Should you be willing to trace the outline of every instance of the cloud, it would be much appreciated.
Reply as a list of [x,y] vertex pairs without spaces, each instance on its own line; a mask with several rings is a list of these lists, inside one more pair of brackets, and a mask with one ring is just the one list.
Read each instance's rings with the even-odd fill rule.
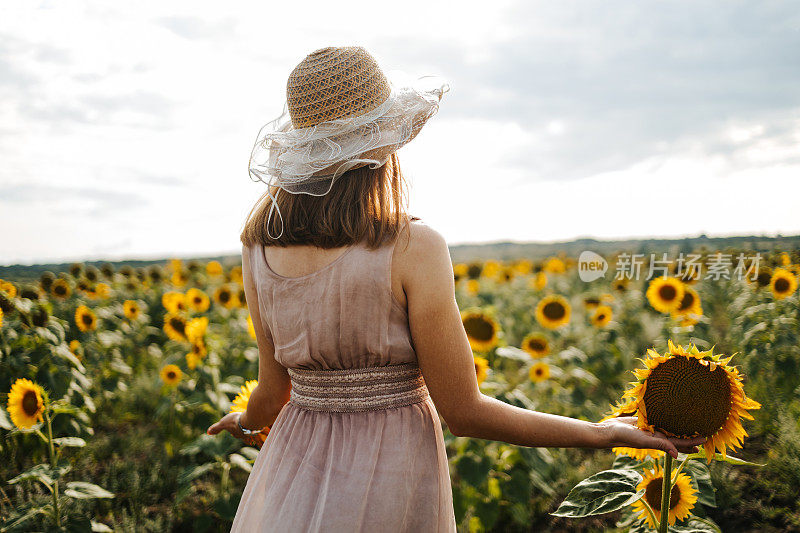
[[168,29],[175,34],[186,39],[193,40],[199,39],[204,40],[211,38],[220,38],[232,35],[235,31],[236,25],[235,21],[228,19],[211,21],[191,16],[170,16],[157,18],[155,22]]
[[[687,150],[701,144],[708,154],[734,159],[765,138],[779,144],[796,135],[798,123],[792,119],[800,108],[800,46],[799,17],[791,2],[767,2],[747,5],[712,2],[674,2],[647,6],[626,2],[585,3],[581,2],[540,3],[520,2],[508,13],[508,38],[489,41],[478,55],[458,44],[439,41],[436,36],[400,45],[399,40],[383,39],[382,47],[401,49],[406,64],[426,65],[434,60],[452,80],[453,89],[442,106],[443,117],[481,118],[516,122],[531,135],[531,144],[506,163],[529,169],[532,179],[576,179],[601,172],[626,168],[651,156]],[[727,142],[727,130],[737,125],[747,127],[773,123],[760,134],[743,142]]]
[[47,186],[39,184],[16,184],[0,186],[0,204],[4,203],[13,205],[30,204],[37,209],[49,208],[72,215],[84,213],[91,215],[107,215],[120,211],[135,209],[147,206],[149,202],[145,197],[135,193],[116,191],[86,187],[77,187]]

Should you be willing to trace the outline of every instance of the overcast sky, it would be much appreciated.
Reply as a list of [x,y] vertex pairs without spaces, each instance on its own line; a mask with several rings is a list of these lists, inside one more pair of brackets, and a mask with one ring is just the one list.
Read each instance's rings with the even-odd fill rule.
[[281,113],[287,75],[305,55],[323,46],[362,45],[386,68],[415,75],[438,74],[451,82],[439,111],[414,141],[397,152],[411,187],[410,209],[453,243],[501,240],[560,240],[583,236],[600,237],[800,233],[800,9],[795,1],[637,2],[628,1],[350,2],[5,2],[0,30],[0,264],[80,259],[185,256],[237,252],[243,219],[265,186],[250,181],[246,166],[258,128]]

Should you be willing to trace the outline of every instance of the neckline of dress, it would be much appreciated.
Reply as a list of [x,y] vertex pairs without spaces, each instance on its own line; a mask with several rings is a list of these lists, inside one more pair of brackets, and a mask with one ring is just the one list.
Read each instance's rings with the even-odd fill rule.
[[261,256],[267,271],[275,277],[285,280],[302,280],[319,274],[329,269],[338,263],[354,249],[358,246],[358,244],[354,244],[347,247],[347,249],[335,259],[323,267],[313,272],[300,276],[294,277],[284,276],[277,273],[271,268],[266,258],[265,251],[265,246],[261,245]]

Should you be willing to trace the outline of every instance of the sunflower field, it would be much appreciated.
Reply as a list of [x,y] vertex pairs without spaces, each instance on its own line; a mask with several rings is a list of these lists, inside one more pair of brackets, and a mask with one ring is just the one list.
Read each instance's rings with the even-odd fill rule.
[[[598,450],[529,448],[445,434],[459,531],[683,531],[800,531],[800,302],[798,284],[800,255],[796,249],[766,253],[744,265],[744,276],[719,274],[719,254],[735,256],[740,250],[699,250],[696,276],[669,261],[663,273],[629,277],[611,275],[582,282],[579,260],[561,253],[550,257],[476,261],[453,264],[456,293],[482,392],[516,406],[598,422],[617,416],[633,416],[641,429],[709,438],[698,453],[671,458],[655,450]],[[204,430],[226,412],[245,409],[257,377],[258,353],[244,295],[240,264],[174,260],[146,267],[74,264],[64,272],[43,272],[38,279],[0,280],[0,531],[228,531],[263,436],[245,444],[225,433],[211,437]]]

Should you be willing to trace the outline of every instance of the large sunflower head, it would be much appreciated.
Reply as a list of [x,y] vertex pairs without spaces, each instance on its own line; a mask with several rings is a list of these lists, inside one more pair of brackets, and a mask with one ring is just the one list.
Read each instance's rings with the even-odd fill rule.
[[489,365],[488,360],[482,357],[473,355],[476,374],[477,380],[479,385],[485,380],[488,374]]
[[741,418],[754,419],[746,410],[760,408],[760,404],[746,397],[738,370],[728,365],[733,356],[725,358],[719,354],[713,354],[713,349],[702,352],[692,345],[687,349],[669,342],[668,350],[663,356],[654,350],[648,350],[648,357],[644,360],[645,368],[633,371],[638,381],[624,393],[623,398],[632,400],[636,407],[639,427],[651,431],[659,430],[670,436],[686,438],[703,437],[708,438],[704,446],[707,460],[711,460],[717,450],[725,457],[727,448],[741,447],[743,439],[747,434],[742,426]]
[[602,328],[606,327],[613,317],[613,311],[611,307],[607,305],[599,305],[591,317],[591,322],[595,327]]
[[571,306],[563,296],[557,295],[550,295],[542,299],[538,304],[535,310],[535,315],[538,322],[544,327],[551,329],[555,329],[570,322]]
[[535,383],[538,383],[549,379],[550,375],[550,368],[548,364],[542,361],[538,361],[531,366],[529,370],[529,379]]
[[776,299],[782,299],[792,295],[796,290],[798,285],[797,278],[792,272],[784,268],[777,268],[772,275],[770,281],[770,288],[773,294]]
[[534,358],[540,358],[545,356],[550,353],[550,348],[548,340],[545,336],[537,333],[529,334],[523,339],[521,349],[530,355]]
[[210,305],[210,300],[206,293],[199,289],[195,288],[191,288],[186,292],[185,299],[190,309],[196,312],[203,312],[207,311]]
[[679,279],[668,277],[669,278],[659,277],[651,281],[646,292],[646,296],[651,305],[658,311],[664,313],[668,313],[678,308],[681,303],[684,293],[684,285]]
[[137,301],[131,300],[125,300],[123,303],[123,310],[125,317],[130,320],[135,321],[141,314],[141,309]]
[[20,429],[28,429],[37,423],[42,421],[45,407],[43,390],[41,386],[25,378],[20,378],[13,383],[8,396],[7,409],[9,413],[12,423]]
[[97,318],[93,311],[83,304],[75,310],[75,322],[81,332],[93,331],[97,326]]
[[[690,477],[683,473],[679,473],[675,480],[671,490],[668,517],[668,525],[673,525],[678,521],[687,518],[697,501],[697,491],[693,488]],[[643,478],[636,489],[645,491],[644,498],[656,516],[660,518],[663,486],[663,471],[657,466],[653,469],[645,470]],[[656,528],[655,524],[643,501],[638,500],[632,504],[634,512],[640,513],[640,517],[646,520],[650,528]]]
[[186,335],[186,319],[183,315],[176,313],[167,313],[164,318],[164,323],[163,328],[168,337],[173,340],[180,341],[187,340]]
[[[249,380],[241,387],[240,392],[233,401],[229,412],[245,412],[247,408],[250,397],[259,382],[256,380]],[[264,443],[269,432],[269,427],[264,427],[258,435],[253,436],[251,443],[260,448]]]
[[496,346],[498,341],[499,325],[494,319],[485,313],[479,310],[468,310],[461,313],[462,322],[472,349],[479,352],[487,352]]
[[177,385],[181,380],[183,375],[181,369],[177,365],[173,364],[168,364],[163,367],[160,372],[160,376],[162,380],[166,385],[173,386]]

